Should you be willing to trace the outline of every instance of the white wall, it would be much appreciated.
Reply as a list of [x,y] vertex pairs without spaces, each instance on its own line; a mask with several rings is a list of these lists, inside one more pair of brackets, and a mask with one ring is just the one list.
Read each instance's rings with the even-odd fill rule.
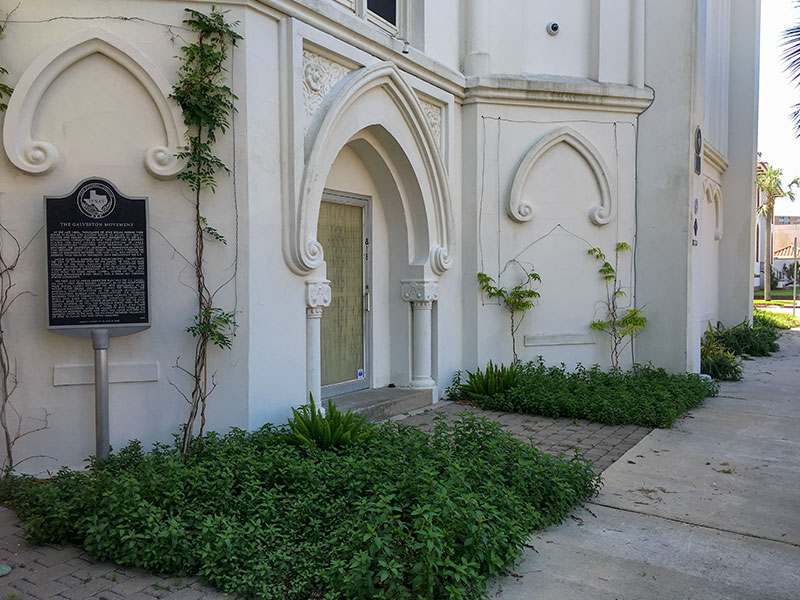
[[[629,115],[588,113],[583,110],[479,106],[477,153],[477,181],[471,181],[473,174],[465,168],[465,188],[475,185],[477,214],[475,248],[471,245],[471,236],[465,236],[465,252],[475,260],[465,263],[465,280],[482,270],[509,289],[520,282],[523,273],[513,261],[541,275],[542,283],[532,285],[541,295],[517,332],[517,353],[522,361],[532,360],[541,354],[549,364],[609,364],[609,338],[588,328],[592,320],[606,318],[600,302],[606,298],[606,288],[598,272],[600,264],[586,253],[591,247],[600,247],[612,260],[617,241],[633,242],[633,221],[635,124]],[[566,143],[559,143],[542,156],[529,173],[524,186],[524,199],[534,207],[531,221],[517,223],[508,216],[507,209],[511,183],[523,157],[540,136],[567,125],[595,146],[605,166],[617,215],[607,225],[597,226],[589,220],[590,209],[600,203],[599,185],[585,159]],[[483,364],[490,359],[507,362],[512,359],[509,314],[502,306],[465,286],[465,305],[477,302],[477,363]],[[622,253],[619,266],[620,280],[632,300],[631,255]]]
[[[44,221],[42,196],[67,194],[80,180],[93,175],[109,178],[124,194],[150,197],[151,330],[112,340],[109,355],[111,366],[130,370],[137,364],[158,365],[158,381],[110,384],[111,443],[116,449],[135,437],[146,443],[169,440],[185,417],[187,405],[170,382],[187,392],[190,388],[188,378],[173,366],[179,357],[182,366],[190,368],[194,342],[186,331],[196,307],[189,261],[193,255],[193,211],[187,186],[175,181],[159,181],[144,170],[143,153],[148,147],[165,142],[164,129],[153,102],[133,75],[109,58],[94,54],[69,67],[48,88],[36,110],[32,136],[55,144],[62,159],[51,173],[36,176],[20,171],[0,152],[0,212],[5,226],[24,242],[32,241],[14,274],[16,289],[33,293],[17,301],[7,317],[9,352],[17,365],[19,385],[13,401],[25,418],[24,428],[37,424],[29,419],[49,411],[49,430],[23,438],[15,448],[17,460],[33,454],[55,455],[56,460],[38,459],[25,463],[25,471],[38,472],[65,464],[76,467],[94,450],[94,402],[92,385],[54,386],[54,369],[91,366],[93,359],[91,341],[52,334],[45,330],[45,241],[40,228]],[[4,55],[8,83],[15,87],[32,60],[51,45],[89,27],[100,27],[134,44],[170,83],[176,80],[178,40],[172,40],[169,27],[181,21],[183,8],[168,2],[148,4],[149,18],[157,24],[111,20],[82,21],[80,17],[108,13],[107,2],[83,2],[68,12],[76,19],[39,23],[15,23],[9,25],[3,47],[16,49]],[[247,426],[247,351],[238,340],[249,335],[245,316],[232,351],[211,350],[209,363],[218,387],[207,407],[208,428],[223,430],[232,425]],[[232,206],[233,179],[221,174],[217,194],[204,194],[203,211],[210,222],[231,241],[228,247],[209,242],[207,257],[210,287],[217,287],[231,275],[235,229]],[[236,293],[242,298],[247,287],[247,270],[241,270],[235,280],[220,290],[216,305],[234,310]],[[18,7],[16,21],[37,21],[64,13],[64,9],[36,2]],[[216,149],[225,163],[233,165],[232,135],[221,136]],[[241,18],[242,12],[233,10],[230,18]]]
[[694,197],[690,183],[695,120],[692,113],[696,67],[694,37],[696,15],[691,3],[664,3],[657,0],[649,0],[646,5],[646,84],[654,88],[656,96],[651,107],[639,118],[638,168],[637,185],[638,243],[637,264],[639,305],[645,309],[649,324],[637,339],[637,361],[649,361],[673,371],[685,371],[688,366],[688,338],[689,266],[691,211]]
[[[405,272],[433,278],[425,235],[415,238],[413,264],[391,271],[408,252],[387,242],[400,225],[384,197],[385,184],[344,132],[350,122],[371,130],[385,124],[395,135],[390,153],[410,177],[401,183],[417,195],[411,216],[418,230],[453,239],[451,268],[438,275],[439,299],[433,309],[433,376],[442,391],[455,370],[511,359],[508,312],[480,295],[475,278],[482,270],[508,287],[518,283],[513,259],[541,274],[540,298],[516,335],[521,360],[543,356],[548,363],[609,364],[609,339],[588,329],[606,292],[588,248],[597,245],[610,256],[618,240],[636,244],[635,278],[632,256],[623,257],[618,270],[624,286],[650,321],[638,340],[636,359],[679,371],[696,366],[696,348],[705,319],[739,322],[748,314],[753,244],[752,199],[757,34],[751,31],[758,0],[731,4],[730,78],[726,85],[722,50],[724,31],[711,42],[696,34],[699,17],[719,4],[646,2],[647,84],[655,89],[655,103],[644,113],[647,91],[626,86],[635,79],[638,0],[508,1],[487,20],[490,73],[511,73],[511,78],[494,78],[483,88],[467,88],[460,73],[466,44],[462,1],[424,1],[425,54],[400,55],[401,44],[331,3],[314,0],[278,5],[267,0],[256,7],[229,6],[243,37],[230,67],[239,109],[232,131],[220,138],[216,150],[236,173],[220,177],[217,193],[203,198],[208,221],[229,239],[228,247],[209,243],[208,270],[215,285],[232,276],[238,223],[238,274],[218,295],[218,305],[239,311],[233,350],[211,352],[218,386],[208,405],[209,429],[283,422],[293,406],[306,401],[306,279],[324,276],[324,266],[308,273],[285,257],[286,221],[311,144],[306,142],[303,45],[320,50],[334,77],[393,57],[405,81],[426,103],[428,126],[437,128],[436,149],[448,178],[451,227],[439,227],[432,202],[434,178],[416,134],[388,96],[376,88],[358,99],[370,114],[349,114],[336,124],[344,138],[330,147],[332,169],[318,175],[327,187],[373,196],[374,306],[374,386],[386,385],[404,370],[408,379],[410,304],[400,301],[397,284]],[[51,430],[24,438],[16,455],[51,454],[59,459],[30,461],[25,469],[35,473],[62,463],[77,467],[93,449],[93,393],[90,385],[53,386],[54,367],[92,364],[90,343],[46,332],[42,195],[68,193],[80,179],[96,174],[112,180],[124,193],[150,196],[153,326],[149,331],[112,341],[111,364],[159,364],[158,380],[111,384],[111,442],[116,448],[135,436],[145,442],[168,441],[185,417],[186,404],[169,382],[188,388],[173,363],[192,357],[193,340],[186,333],[195,305],[191,284],[192,208],[185,185],[153,178],[143,167],[143,150],[165,140],[165,128],[154,105],[135,78],[110,59],[95,54],[71,67],[52,84],[36,112],[33,134],[58,146],[62,160],[50,174],[35,176],[19,170],[0,152],[0,219],[22,242],[34,238],[15,273],[18,289],[32,291],[13,306],[7,325],[11,355],[16,357],[20,385],[15,398],[27,420],[49,410]],[[103,27],[136,47],[171,84],[175,82],[180,39],[174,36],[184,8],[171,1],[111,2],[88,0],[78,3],[22,3],[0,44],[12,87],[46,47],[88,27]],[[607,182],[615,216],[603,225],[587,218],[603,197],[595,172],[582,154],[563,142],[545,153],[521,182],[521,197],[533,207],[530,221],[509,218],[508,201],[512,182],[524,156],[542,136],[565,125],[592,145]],[[727,172],[711,174],[723,189],[724,237],[713,240],[712,206],[702,196],[702,179],[690,174],[693,132],[698,123],[723,147],[726,129],[730,134]],[[691,247],[692,204],[696,194],[700,202],[698,247]],[[102,14],[142,16],[145,6],[148,21],[80,20]],[[621,86],[546,80],[542,75],[593,79]],[[559,21],[560,34],[551,38],[544,29],[548,21]],[[727,86],[729,109],[726,125],[719,119]],[[65,12],[76,19],[48,20]]]
[[[424,54],[456,71],[461,71],[461,60],[463,52],[463,13],[462,6],[465,0],[425,0],[424,5]],[[417,7],[422,3],[417,2]]]
[[[568,2],[559,2],[519,0],[507,0],[501,4],[492,3],[488,26],[490,38],[491,73],[529,73],[589,77],[591,48],[590,0],[572,0]],[[558,35],[550,37],[545,28],[550,21],[558,22],[560,27]]]

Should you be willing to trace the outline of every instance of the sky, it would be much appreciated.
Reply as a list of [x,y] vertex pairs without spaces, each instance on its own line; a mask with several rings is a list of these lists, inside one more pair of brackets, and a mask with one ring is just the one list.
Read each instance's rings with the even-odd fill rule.
[[[800,88],[791,83],[782,60],[781,34],[786,28],[800,19],[800,8],[794,0],[762,0],[760,58],[760,72],[758,149],[762,154],[762,159],[785,171],[781,181],[785,184],[800,175],[800,140],[796,135],[790,115],[794,105],[800,103]],[[775,215],[800,215],[800,195],[795,203],[785,199],[777,199]]]

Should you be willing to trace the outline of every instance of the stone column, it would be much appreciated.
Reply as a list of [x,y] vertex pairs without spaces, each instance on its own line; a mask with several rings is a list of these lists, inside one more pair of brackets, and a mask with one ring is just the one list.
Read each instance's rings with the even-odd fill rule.
[[412,309],[412,367],[411,388],[433,388],[436,384],[432,377],[432,303],[438,300],[438,282],[426,280],[420,281],[402,281],[401,292],[403,300],[410,302]]
[[645,24],[645,0],[632,0],[630,5],[631,9],[630,26],[630,47],[629,51],[630,55],[629,68],[629,84],[634,87],[641,88],[645,86]]
[[322,406],[321,391],[321,338],[320,331],[322,311],[323,307],[329,306],[331,302],[331,289],[329,280],[306,281],[306,347],[307,377],[306,402],[311,394],[317,406]]
[[488,25],[490,13],[489,12],[489,0],[467,0],[466,7],[466,54],[464,60],[465,75],[468,77],[489,74],[490,64]]

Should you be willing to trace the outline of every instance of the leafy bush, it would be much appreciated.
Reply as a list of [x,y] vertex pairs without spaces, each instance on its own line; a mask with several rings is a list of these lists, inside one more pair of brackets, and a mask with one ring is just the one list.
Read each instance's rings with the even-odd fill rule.
[[14,502],[33,543],[77,542],[97,558],[180,576],[197,574],[223,591],[266,599],[460,599],[486,597],[485,578],[504,572],[519,555],[530,531],[562,520],[574,506],[597,491],[600,482],[587,461],[577,456],[569,461],[544,455],[531,445],[514,440],[496,424],[467,414],[451,426],[440,420],[431,437],[414,428],[388,423],[376,428],[372,441],[323,451],[315,446],[293,444],[287,430],[267,426],[251,434],[237,429],[224,436],[210,433],[185,456],[176,448],[161,446],[146,454],[137,441],[84,473],[62,470],[50,484],[16,486]]
[[343,446],[364,441],[370,437],[372,433],[370,427],[365,424],[366,415],[356,415],[349,410],[345,413],[340,412],[330,398],[328,402],[328,407],[325,414],[317,410],[312,396],[309,405],[302,406],[298,409],[292,408],[294,418],[289,418],[288,423],[292,433],[292,440],[299,444],[304,444],[317,447],[324,450],[339,446]]
[[612,425],[631,424],[648,427],[670,427],[677,418],[703,401],[706,397],[717,393],[717,386],[695,374],[671,374],[648,365],[626,372],[620,372],[613,369],[609,372],[602,371],[597,364],[589,370],[579,364],[575,372],[567,372],[563,365],[559,367],[547,367],[541,359],[528,363],[521,368],[518,385],[503,396],[493,396],[481,400],[481,408],[540,415],[556,418],[562,417],[586,419]]
[[717,323],[717,327],[711,327],[709,322],[709,328],[705,335],[717,341],[727,350],[738,356],[769,356],[771,352],[778,351],[780,346],[776,342],[778,335],[777,329],[771,326],[752,326],[746,321],[730,328],[725,328],[722,323]]
[[479,367],[474,373],[467,371],[468,381],[458,386],[458,396],[476,400],[499,394],[503,395],[516,385],[520,369],[518,363],[512,363],[507,367],[503,365],[494,365],[490,359],[483,373]]
[[739,381],[742,377],[742,367],[739,360],[733,353],[729,351],[715,338],[706,334],[701,343],[701,363],[700,372],[706,374],[717,380]]
[[767,327],[775,329],[788,329],[800,327],[800,318],[792,315],[756,309],[754,309],[753,316],[753,327]]

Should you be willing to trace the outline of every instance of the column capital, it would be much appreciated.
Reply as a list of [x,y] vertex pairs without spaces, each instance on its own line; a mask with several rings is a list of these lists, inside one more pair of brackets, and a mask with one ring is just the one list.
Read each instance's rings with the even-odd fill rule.
[[306,286],[305,291],[305,298],[307,310],[309,315],[314,314],[321,314],[322,308],[330,305],[331,301],[331,288],[329,280],[312,280],[305,282]]
[[404,301],[411,302],[415,308],[430,308],[433,301],[437,301],[439,296],[439,286],[438,281],[430,280],[406,280],[401,282],[401,296]]

